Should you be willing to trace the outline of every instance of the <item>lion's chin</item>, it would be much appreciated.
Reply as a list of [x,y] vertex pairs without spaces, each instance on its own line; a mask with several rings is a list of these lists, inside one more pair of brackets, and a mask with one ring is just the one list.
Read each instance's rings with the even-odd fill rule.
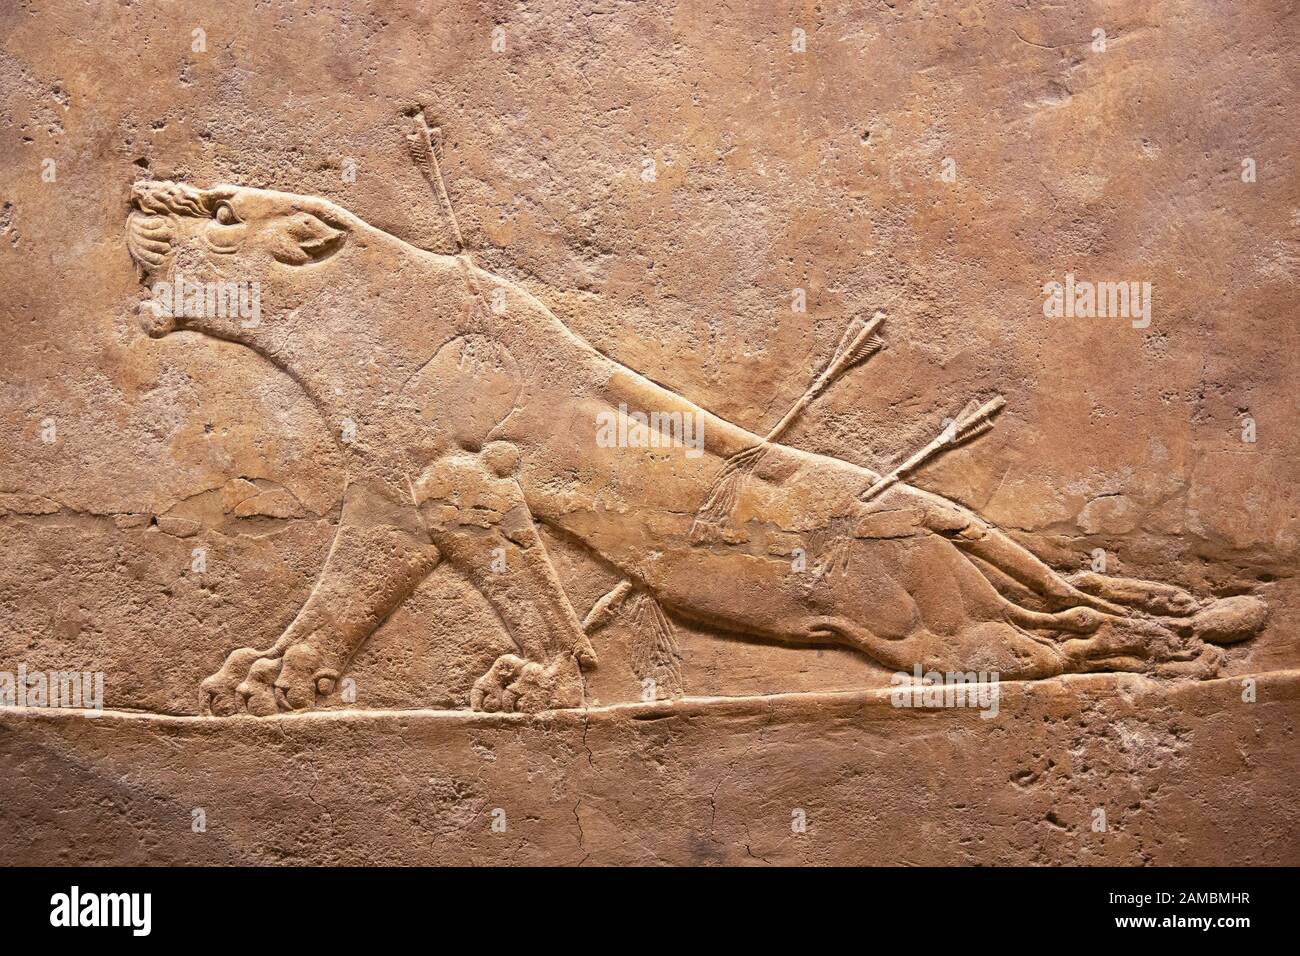
[[173,316],[163,313],[154,313],[150,303],[144,303],[140,315],[140,324],[142,329],[148,337],[155,339],[161,338],[177,330],[177,321]]

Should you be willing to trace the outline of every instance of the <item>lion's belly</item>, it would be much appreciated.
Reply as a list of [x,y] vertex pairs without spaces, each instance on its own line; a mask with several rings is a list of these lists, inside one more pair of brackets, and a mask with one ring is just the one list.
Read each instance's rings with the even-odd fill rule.
[[[927,534],[919,529],[919,515],[895,510],[886,521],[875,520],[855,496],[875,477],[865,470],[839,460],[777,448],[750,474],[734,482],[735,504],[729,521],[712,528],[697,523],[697,515],[725,464],[719,457],[682,447],[609,446],[596,442],[588,424],[593,408],[576,407],[545,441],[525,444],[520,479],[534,518],[581,542],[683,615],[735,629],[794,640],[810,638],[827,615],[855,617],[882,636],[907,636],[915,626],[915,609],[902,576],[913,562],[908,554]],[[845,576],[844,563],[852,553],[852,579]]]

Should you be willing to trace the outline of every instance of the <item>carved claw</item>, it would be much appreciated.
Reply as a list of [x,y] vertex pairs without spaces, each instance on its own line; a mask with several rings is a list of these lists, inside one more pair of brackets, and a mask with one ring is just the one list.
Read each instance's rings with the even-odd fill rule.
[[475,682],[470,695],[471,708],[478,711],[535,713],[555,709],[578,707],[583,703],[583,685],[578,662],[573,656],[565,655],[545,665],[527,661],[515,655],[504,655],[496,660],[489,671]]
[[253,648],[240,648],[230,652],[220,670],[200,683],[204,714],[219,716],[226,716],[241,712],[242,706],[237,691],[248,674],[251,666],[266,653]]
[[250,648],[240,648],[230,654],[219,671],[201,683],[205,714],[220,716],[247,713],[256,716],[270,716],[280,712],[304,710],[315,706],[318,697],[332,693],[340,675],[340,671],[330,665],[315,645],[304,642],[289,647],[282,655]]

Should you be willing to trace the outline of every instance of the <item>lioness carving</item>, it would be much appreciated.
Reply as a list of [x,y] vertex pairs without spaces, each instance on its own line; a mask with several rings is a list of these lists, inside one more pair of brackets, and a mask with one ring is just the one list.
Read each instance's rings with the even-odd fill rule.
[[[298,616],[268,649],[238,648],[202,686],[207,712],[267,714],[310,707],[332,690],[361,644],[440,561],[447,561],[486,597],[517,646],[475,683],[469,703],[476,709],[535,711],[584,703],[583,669],[596,665],[596,652],[547,555],[539,522],[580,543],[627,578],[588,620],[610,613],[610,602],[634,593],[657,601],[669,614],[777,641],[844,644],[894,669],[997,670],[1004,679],[1032,679],[1089,670],[1149,670],[1205,677],[1218,671],[1218,644],[1249,638],[1262,627],[1268,608],[1252,596],[1202,600],[1172,585],[1083,574],[1065,577],[969,509],[901,481],[864,504],[860,496],[881,477],[859,465],[777,444],[721,418],[596,351],[523,288],[473,266],[467,258],[421,251],[322,198],[232,186],[208,188],[152,181],[134,185],[127,244],[146,284],[167,280],[257,282],[262,316],[255,324],[236,314],[175,314],[143,302],[143,324],[154,338],[183,328],[253,348],[296,380],[340,435],[348,475],[339,527],[320,578]],[[609,447],[595,439],[599,421],[651,413],[690,416],[702,426],[700,447]],[[751,479],[738,487],[725,534],[692,535],[693,519],[724,462],[761,445]],[[825,555],[810,553],[807,573],[792,571],[792,555],[811,541],[826,542]]]

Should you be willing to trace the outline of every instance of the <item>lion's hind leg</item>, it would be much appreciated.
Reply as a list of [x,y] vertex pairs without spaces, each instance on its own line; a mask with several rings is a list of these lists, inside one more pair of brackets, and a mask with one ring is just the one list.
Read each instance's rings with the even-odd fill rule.
[[[984,547],[974,554],[965,535],[946,528],[892,543],[890,573],[916,604],[916,626],[913,634],[888,634],[901,640],[883,641],[868,632],[841,625],[836,632],[880,662],[906,670],[918,664],[927,670],[998,671],[1002,679],[1040,679],[1066,673],[1117,670],[1209,677],[1217,670],[1219,655],[1206,647],[1194,624],[1196,617],[1174,622],[1103,600],[1068,604],[1065,609],[1048,612],[1025,607],[994,585],[977,558],[989,553]],[[1235,619],[1247,617],[1250,607],[1223,608],[1214,619],[1204,618],[1202,630],[1230,631]],[[879,547],[881,543],[859,540],[858,547]],[[829,598],[848,600],[843,589]],[[1101,609],[1115,606],[1116,613]]]
[[924,511],[925,527],[950,542],[984,572],[987,565],[1029,590],[1036,600],[1053,609],[1051,614],[1023,607],[999,586],[1003,620],[1035,636],[1062,642],[1065,671],[1127,670],[1204,677],[1216,674],[1222,655],[1207,645],[1228,644],[1251,638],[1263,628],[1268,615],[1267,604],[1252,595],[1200,600],[1181,588],[1156,582],[1110,577],[1089,572],[1066,576],[1050,567],[1008,536],[963,509],[936,507]]
[[1214,677],[1223,658],[1220,650],[1193,637],[1182,637],[1153,621],[1105,617],[1088,633],[1026,627],[1009,621],[975,621],[954,634],[940,635],[925,632],[896,645],[893,665],[905,673],[919,667],[923,672],[935,671],[978,672],[994,675],[996,680],[1040,680],[1065,674],[1116,671],[1143,673],[1159,676]]
[[1157,620],[1139,617],[1105,619],[1096,632],[1086,637],[1062,637],[1060,648],[1066,659],[1068,672],[1084,673],[1103,671],[1141,672],[1158,676],[1179,676],[1203,679],[1216,676],[1222,661],[1222,651],[1190,633],[1179,633]]
[[985,562],[1010,579],[1031,591],[1053,610],[1065,610],[1082,606],[1104,613],[1123,615],[1126,609],[1101,595],[1090,593],[1080,588],[1002,531],[966,509],[933,495],[925,495],[922,499],[921,520],[930,531],[945,538],[962,551]]
[[1109,576],[1089,571],[1069,575],[1068,580],[1074,586],[1087,593],[1127,607],[1137,608],[1155,614],[1167,616],[1186,616],[1196,611],[1199,603],[1191,593],[1173,585],[1136,579]]

